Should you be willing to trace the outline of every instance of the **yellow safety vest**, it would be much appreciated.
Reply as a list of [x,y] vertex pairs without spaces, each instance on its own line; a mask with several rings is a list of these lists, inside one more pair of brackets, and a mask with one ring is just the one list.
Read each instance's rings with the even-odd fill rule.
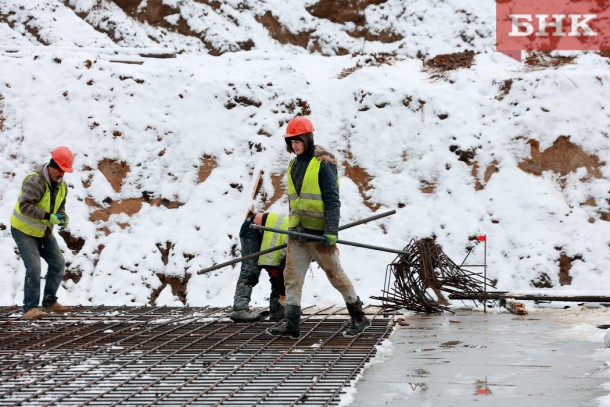
[[[28,235],[35,237],[43,237],[47,228],[53,229],[53,224],[48,220],[40,220],[29,217],[21,213],[20,206],[22,191],[20,191],[19,197],[10,220],[12,227]],[[50,208],[51,202],[51,192],[48,183],[45,182],[45,193],[36,206],[50,213],[56,213],[66,196],[66,186],[64,181],[62,180],[59,185],[59,190],[56,197],[54,208]],[[32,175],[40,176],[37,172],[32,172],[25,177],[22,184]]]
[[[284,244],[286,240],[287,235],[268,231],[264,231],[260,248],[261,251]],[[259,256],[258,265],[261,266],[272,266],[276,267],[280,265],[285,257],[287,249],[285,248]],[[275,213],[268,213],[264,226],[288,231],[289,217]]]
[[[325,229],[324,205],[322,199],[322,195],[319,183],[319,173],[321,162],[318,158],[314,156],[308,165],[303,181],[300,193],[297,193],[292,179],[291,172],[293,166],[296,159],[293,159],[288,166],[287,177],[290,213],[289,216],[289,228],[295,228],[301,223],[306,229],[322,231]],[[339,184],[339,177],[337,181]]]

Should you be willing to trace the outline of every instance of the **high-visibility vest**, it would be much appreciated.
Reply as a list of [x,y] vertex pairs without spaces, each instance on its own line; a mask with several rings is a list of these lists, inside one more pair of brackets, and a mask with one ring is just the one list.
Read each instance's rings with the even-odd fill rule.
[[[264,231],[260,248],[261,251],[274,247],[282,245],[285,243],[287,235],[268,231]],[[258,263],[259,266],[271,266],[276,267],[280,265],[285,257],[287,249],[285,248],[259,256]],[[274,228],[288,231],[289,217],[275,213],[269,213],[268,212],[264,227]]]
[[[20,204],[23,191],[21,191],[10,220],[12,227],[28,235],[35,237],[43,237],[47,228],[53,228],[53,224],[48,220],[40,220],[32,218],[21,213]],[[55,199],[54,208],[51,208],[51,192],[48,183],[45,182],[45,193],[36,206],[50,213],[56,213],[66,196],[66,186],[64,181],[62,180],[59,185],[59,191],[58,191]],[[28,177],[35,175],[40,176],[37,172],[32,172],[25,177],[22,184],[26,181]]]
[[[287,177],[290,213],[289,216],[289,228],[295,228],[301,223],[306,229],[323,231],[325,228],[324,205],[318,179],[321,162],[315,155],[309,162],[303,181],[300,193],[297,193],[292,179],[291,172],[293,166],[296,159],[293,159],[288,166]],[[339,183],[339,176],[336,181]]]

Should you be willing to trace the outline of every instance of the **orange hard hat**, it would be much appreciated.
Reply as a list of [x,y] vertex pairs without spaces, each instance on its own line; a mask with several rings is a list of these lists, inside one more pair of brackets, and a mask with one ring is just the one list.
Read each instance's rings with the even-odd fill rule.
[[61,146],[54,149],[51,153],[53,159],[64,172],[73,173],[73,168],[74,156],[72,152],[69,148],[64,146]]
[[303,116],[296,116],[288,123],[286,132],[284,136],[286,138],[295,137],[304,134],[309,133],[315,131],[312,123],[307,117]]

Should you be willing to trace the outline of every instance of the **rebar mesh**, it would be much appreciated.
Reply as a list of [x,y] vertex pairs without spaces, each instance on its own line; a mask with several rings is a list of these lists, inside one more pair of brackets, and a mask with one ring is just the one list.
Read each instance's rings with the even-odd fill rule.
[[400,254],[387,267],[384,288],[381,296],[374,296],[370,298],[382,301],[382,307],[387,311],[395,311],[402,309],[427,313],[441,313],[445,311],[451,312],[448,302],[441,292],[452,294],[468,294],[477,298],[483,298],[485,278],[479,273],[474,273],[459,266],[448,257],[432,238],[417,240],[412,239],[404,249],[409,255]]

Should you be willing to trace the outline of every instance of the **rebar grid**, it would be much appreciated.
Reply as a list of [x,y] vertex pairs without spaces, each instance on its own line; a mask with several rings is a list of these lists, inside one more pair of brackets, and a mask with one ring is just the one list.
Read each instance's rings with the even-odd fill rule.
[[229,308],[78,307],[71,313],[62,316],[56,315],[37,321],[24,321],[17,307],[0,307],[0,322],[4,328],[0,333],[0,406],[29,405],[173,405],[338,405],[344,389],[356,376],[376,351],[376,346],[389,336],[393,325],[392,320],[381,315],[382,309],[368,306],[365,310],[373,321],[366,333],[354,338],[344,338],[342,332],[350,321],[345,308],[304,309],[301,326],[302,338],[295,340],[268,336],[264,332],[271,322],[237,324],[229,321]]
[[[446,300],[440,292],[467,294],[476,298],[483,298],[484,284],[485,279],[481,274],[472,272],[454,263],[432,239],[422,239],[417,241],[413,240],[403,249],[408,255],[399,254],[392,263],[387,266],[384,287],[382,296],[374,296],[370,298],[382,301],[382,308],[387,311],[396,311],[402,309],[427,313],[441,313],[445,311],[451,311]],[[435,292],[436,300],[430,293]]]

